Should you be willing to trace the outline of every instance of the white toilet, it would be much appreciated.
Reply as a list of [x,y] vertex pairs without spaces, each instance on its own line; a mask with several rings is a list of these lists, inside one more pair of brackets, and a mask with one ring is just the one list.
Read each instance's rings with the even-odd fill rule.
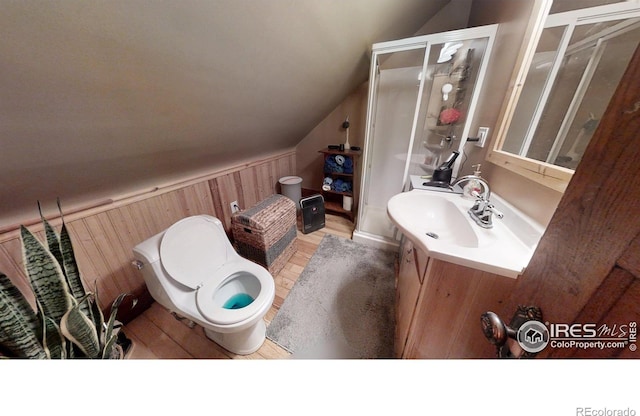
[[265,340],[266,327],[263,317],[271,307],[275,294],[274,278],[265,268],[242,257],[234,250],[219,219],[205,214],[182,219],[164,231],[137,245],[133,250],[136,263],[141,270],[149,292],[155,300],[169,310],[202,326],[207,337],[229,351],[238,354],[246,355],[257,351]]

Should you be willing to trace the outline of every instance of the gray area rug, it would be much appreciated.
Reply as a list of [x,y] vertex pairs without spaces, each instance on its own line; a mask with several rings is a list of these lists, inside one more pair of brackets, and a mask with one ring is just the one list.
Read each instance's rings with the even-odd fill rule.
[[286,298],[282,306],[266,330],[268,338],[291,353],[293,358],[393,358],[393,349],[395,318],[394,307],[395,295],[394,280],[396,252],[382,250],[331,235],[325,235],[319,246]]

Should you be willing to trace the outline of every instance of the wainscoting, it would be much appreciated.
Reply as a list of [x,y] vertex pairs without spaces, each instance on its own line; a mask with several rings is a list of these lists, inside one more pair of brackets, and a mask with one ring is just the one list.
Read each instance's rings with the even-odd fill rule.
[[[139,303],[134,307],[124,304],[118,318],[126,322],[143,312],[153,302],[148,294],[141,274],[130,264],[133,260],[132,248],[140,242],[165,229],[177,221],[187,216],[202,214],[212,215],[222,220],[228,233],[230,233],[230,202],[237,200],[242,209],[249,207],[271,194],[279,192],[278,178],[296,174],[294,149],[283,153],[169,186],[119,200],[113,200],[94,208],[65,215],[65,220],[70,232],[83,282],[88,290],[96,288],[102,309],[107,311],[115,298],[121,293],[131,293],[138,297]],[[10,278],[35,307],[35,302],[24,271],[19,230],[13,229],[0,234],[0,270]],[[44,235],[40,223],[27,226],[44,241]],[[49,220],[58,230],[61,223],[59,218]]]

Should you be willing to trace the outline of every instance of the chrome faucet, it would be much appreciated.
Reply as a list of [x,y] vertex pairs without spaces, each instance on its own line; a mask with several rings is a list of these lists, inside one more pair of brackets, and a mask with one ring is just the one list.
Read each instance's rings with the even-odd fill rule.
[[477,175],[467,175],[456,179],[451,185],[452,188],[461,183],[466,182],[472,180],[476,180],[482,183],[484,192],[481,195],[488,201],[490,197],[490,188],[488,182],[483,178]]
[[485,198],[484,195],[477,194],[475,203],[468,211],[470,216],[480,227],[485,228],[493,228],[492,214],[499,218],[503,218],[504,214],[495,208],[495,206],[489,202],[488,198]]
[[483,192],[481,193],[474,191],[471,193],[477,198],[474,204],[468,211],[470,217],[480,226],[484,228],[493,228],[492,215],[496,215],[499,219],[505,217],[501,212],[496,209],[494,205],[490,203],[489,199],[491,194],[488,182],[483,178],[477,175],[467,175],[456,179],[452,184],[452,187],[461,183],[473,180],[475,180],[481,183],[483,187]]

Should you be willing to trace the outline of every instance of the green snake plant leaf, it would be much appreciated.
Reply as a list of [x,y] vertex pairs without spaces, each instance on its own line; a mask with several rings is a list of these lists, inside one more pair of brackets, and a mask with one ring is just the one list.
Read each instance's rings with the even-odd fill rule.
[[77,304],[72,307],[62,318],[60,322],[60,328],[63,335],[74,344],[89,358],[101,358],[101,350],[98,335],[100,328],[96,328],[93,323],[80,309],[80,303],[87,302],[91,294],[87,294],[84,298],[80,299]]
[[[63,260],[61,264],[63,268],[71,294],[76,299],[82,299],[86,294],[80,275],[71,240],[70,235],[64,222],[63,222],[60,234],[60,247]],[[93,320],[91,307],[90,307],[89,303],[82,303],[81,306],[82,311]]]
[[113,334],[107,341],[103,349],[102,354],[102,359],[111,359],[113,356],[113,350],[115,347],[117,339],[117,335]]
[[21,313],[28,326],[32,328],[33,332],[37,333],[41,333],[41,323],[31,306],[22,293],[12,282],[6,275],[0,272],[0,291],[4,292],[9,298],[11,302]]
[[47,358],[47,354],[39,340],[34,323],[38,321],[36,315],[20,292],[13,285],[5,275],[0,272],[0,350],[6,355],[21,358]]
[[[90,317],[93,321],[95,327],[100,329],[104,328],[104,317],[99,305],[98,288],[96,282],[94,282],[94,295],[93,299],[90,303],[92,313]],[[100,345],[103,346],[106,341],[104,337],[105,333],[101,329],[98,333]]]
[[[81,279],[70,236],[63,217],[59,198],[57,202],[62,220],[62,227],[59,235],[46,219],[42,213],[41,207],[38,200],[38,207],[40,215],[46,234],[47,246],[52,255],[55,257],[61,267],[67,282],[71,295],[76,299],[80,299],[86,294]],[[87,304],[82,305],[82,311],[90,316],[91,310]]]
[[60,327],[51,319],[42,314],[39,303],[38,302],[39,315],[43,320],[42,324],[44,329],[42,339],[42,345],[47,355],[47,358],[54,359],[63,359],[67,358],[67,343],[60,330]]
[[52,226],[50,224],[44,217],[41,208],[39,200],[38,202],[38,208],[45,232],[47,245],[48,249],[58,262],[61,266],[63,263],[63,259],[62,254],[60,248],[60,241],[59,237]]
[[[117,338],[113,331],[118,309],[123,300],[128,296],[132,295],[124,293],[120,294],[112,304],[110,312],[110,316],[108,321],[106,325],[105,334],[105,346],[103,350],[103,358],[110,358],[111,351],[115,342]],[[136,298],[133,303],[134,307],[137,302]]]
[[59,322],[63,315],[71,308],[73,299],[69,293],[67,283],[60,265],[54,257],[27,228],[21,225],[21,233],[23,248],[24,263],[28,274],[32,289],[37,299],[41,305],[43,314],[57,322]]

